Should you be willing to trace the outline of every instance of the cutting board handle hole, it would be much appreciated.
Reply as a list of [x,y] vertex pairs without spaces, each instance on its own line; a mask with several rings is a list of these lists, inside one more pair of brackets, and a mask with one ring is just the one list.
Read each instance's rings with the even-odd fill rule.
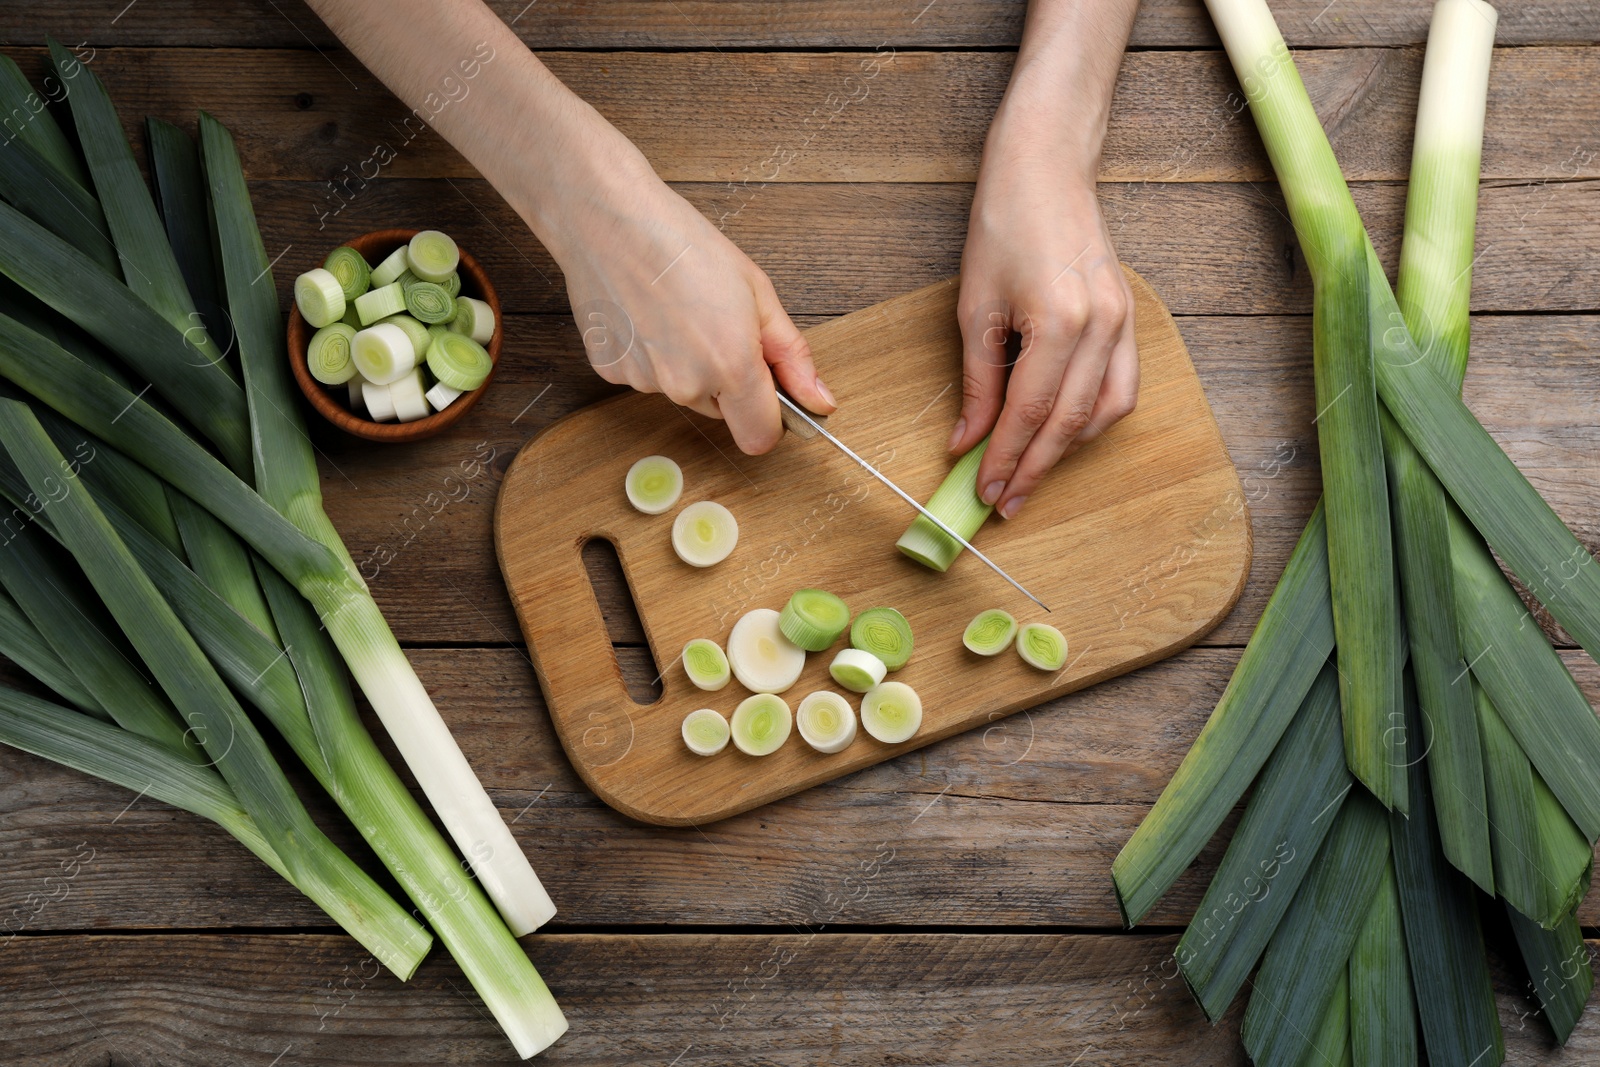
[[581,549],[582,560],[603,619],[617,665],[631,699],[640,706],[656,703],[663,695],[661,675],[650,647],[629,585],[614,544],[608,539],[597,537],[586,540]]

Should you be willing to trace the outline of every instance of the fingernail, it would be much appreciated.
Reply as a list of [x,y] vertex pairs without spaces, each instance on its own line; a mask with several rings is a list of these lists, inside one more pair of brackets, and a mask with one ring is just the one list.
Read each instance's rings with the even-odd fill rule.
[[1004,488],[1004,483],[1001,481],[993,481],[987,485],[980,497],[986,505],[993,505],[999,498]]
[[967,424],[964,417],[959,419],[954,428],[947,446],[947,451],[954,451],[957,447],[965,432]]
[[817,391],[827,402],[831,406],[837,407],[837,403],[833,395],[825,383],[818,376],[815,380],[815,387]]
[[1017,496],[1006,502],[1000,510],[1002,517],[1008,520],[1014,517],[1021,509],[1027,498],[1026,496]]

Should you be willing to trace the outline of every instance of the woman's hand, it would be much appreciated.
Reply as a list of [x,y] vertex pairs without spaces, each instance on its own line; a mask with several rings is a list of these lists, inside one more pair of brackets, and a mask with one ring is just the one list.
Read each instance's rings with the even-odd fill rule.
[[[964,403],[948,447],[961,454],[993,432],[978,473],[978,495],[1007,518],[1015,516],[1053,464],[1132,411],[1137,398],[1139,370],[1134,334],[1132,297],[1095,199],[1095,181],[1116,77],[1138,0],[1031,0],[1016,67],[986,141],[962,262],[958,313],[964,348]],[[1016,335],[1016,355],[1006,343]]]
[[564,273],[570,301],[592,365],[606,381],[664,394],[675,403],[727,422],[739,449],[754,455],[771,449],[783,434],[773,376],[792,397],[809,409],[826,415],[836,407],[832,395],[817,376],[806,341],[785,313],[766,274],[700,213],[656,177],[646,164],[602,183],[556,229],[548,242]]
[[[964,342],[964,407],[949,442],[952,452],[965,452],[993,430],[978,476],[979,495],[1005,518],[1014,517],[1045,474],[1062,458],[1134,410],[1140,369],[1134,341],[1132,296],[1095,201],[1093,180],[1065,179],[1060,170],[1042,161],[1002,157],[985,161],[973,207],[963,259],[958,315]],[[1018,335],[1014,354],[1006,344],[1012,334]]]

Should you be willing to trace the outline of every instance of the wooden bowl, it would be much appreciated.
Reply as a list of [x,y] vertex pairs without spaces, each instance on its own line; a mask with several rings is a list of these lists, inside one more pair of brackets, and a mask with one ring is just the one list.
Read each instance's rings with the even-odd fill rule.
[[[306,349],[314,332],[295,306],[291,306],[287,334],[289,360],[297,383],[312,407],[330,423],[349,434],[372,441],[394,443],[414,441],[433,436],[459,420],[473,407],[492,383],[502,345],[504,330],[500,301],[482,266],[464,249],[460,249],[461,294],[486,301],[495,316],[495,330],[486,348],[492,362],[489,376],[480,387],[459,397],[442,411],[411,422],[378,422],[359,416],[346,405],[346,386],[325,386],[312,377],[307,362]],[[418,229],[394,229],[374,231],[344,243],[361,253],[370,264],[376,265],[395,250],[409,242]]]

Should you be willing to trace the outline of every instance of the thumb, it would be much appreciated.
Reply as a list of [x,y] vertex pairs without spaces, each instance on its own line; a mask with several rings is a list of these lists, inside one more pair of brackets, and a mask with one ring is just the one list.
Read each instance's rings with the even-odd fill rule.
[[837,405],[831,393],[817,374],[808,343],[783,309],[769,281],[764,278],[756,288],[757,308],[760,325],[760,342],[764,359],[786,393],[812,412],[825,415],[833,412]]

